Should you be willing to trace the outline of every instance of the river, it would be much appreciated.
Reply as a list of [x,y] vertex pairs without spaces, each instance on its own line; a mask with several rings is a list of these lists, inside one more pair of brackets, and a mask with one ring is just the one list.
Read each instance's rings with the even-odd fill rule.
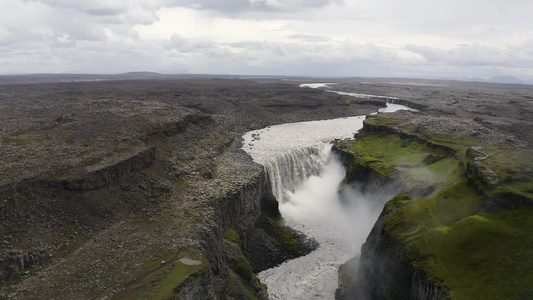
[[[317,240],[320,244],[319,248],[306,256],[291,260],[271,269],[266,270],[258,274],[261,281],[267,285],[270,299],[281,299],[286,300],[333,299],[337,283],[337,271],[339,266],[358,253],[362,244],[380,213],[383,205],[390,195],[380,195],[371,197],[361,194],[356,188],[346,187],[341,188],[345,173],[344,167],[331,151],[331,140],[351,138],[362,127],[365,115],[328,120],[282,124],[246,133],[243,137],[243,148],[257,162],[264,166],[271,181],[274,195],[278,198],[280,211],[287,225]],[[387,108],[378,110],[382,112],[390,112],[409,108],[399,105],[387,104]],[[302,87],[329,87],[325,84],[302,85]]]

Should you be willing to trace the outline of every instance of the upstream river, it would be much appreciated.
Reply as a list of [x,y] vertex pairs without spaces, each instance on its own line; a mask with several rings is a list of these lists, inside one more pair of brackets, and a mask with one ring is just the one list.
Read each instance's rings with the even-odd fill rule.
[[[278,200],[281,213],[287,225],[300,231],[320,242],[319,248],[306,256],[291,260],[271,269],[266,270],[258,274],[261,281],[267,285],[270,299],[306,299],[334,299],[334,293],[337,286],[337,272],[340,265],[358,253],[380,212],[384,203],[392,195],[363,195],[355,188],[340,188],[345,175],[344,167],[331,151],[331,140],[351,138],[361,127],[366,116],[355,116],[346,118],[318,121],[282,124],[246,133],[243,137],[243,148],[257,162],[264,166],[271,180],[273,191]],[[401,105],[387,104],[387,108],[378,110],[384,113],[410,108]],[[300,86],[309,88],[328,87],[328,84],[309,84]],[[350,94],[358,97],[365,96],[378,98],[382,96],[358,94]]]

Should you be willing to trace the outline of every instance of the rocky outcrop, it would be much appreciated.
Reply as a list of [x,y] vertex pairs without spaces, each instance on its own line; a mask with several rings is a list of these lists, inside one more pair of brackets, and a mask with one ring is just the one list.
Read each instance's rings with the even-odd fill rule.
[[[89,172],[85,171],[83,176],[60,180],[40,178],[30,178],[17,183],[6,184],[0,187],[0,227],[9,228],[8,235],[19,236],[23,233],[33,236],[39,235],[42,231],[47,232],[50,227],[41,224],[58,224],[63,221],[67,224],[77,223],[77,210],[71,209],[73,204],[70,200],[73,194],[88,190],[95,190],[111,184],[151,165],[155,158],[155,148],[147,147],[142,150],[116,163]],[[50,248],[43,249],[39,248],[32,248],[28,250],[15,250],[9,240],[4,237],[5,247],[0,247],[0,279],[4,280],[23,273],[25,268],[35,266],[51,258],[54,251]],[[101,214],[105,216],[109,214],[102,208]],[[57,197],[60,195],[68,195],[69,198]],[[26,201],[32,204],[26,206]]]
[[[230,298],[245,299],[252,298],[267,299],[266,286],[262,285],[254,274],[279,264],[286,260],[307,254],[319,246],[316,242],[307,238],[302,234],[282,225],[277,199],[272,194],[272,188],[264,168],[252,162],[250,157],[235,148],[240,147],[240,142],[236,142],[232,147],[244,162],[254,166],[255,173],[246,181],[240,183],[238,188],[229,191],[222,196],[213,198],[211,203],[214,215],[213,222],[203,229],[201,243],[201,251],[210,262],[210,272],[199,277],[179,289],[177,299],[191,299],[204,298],[208,295],[223,295]],[[233,237],[229,238],[227,232],[232,232]]]
[[187,114],[183,119],[176,122],[174,122],[169,125],[165,125],[165,129],[160,129],[157,131],[162,133],[167,136],[172,136],[183,132],[187,129],[189,125],[194,124],[212,124],[213,120],[211,116],[199,113]]
[[393,134],[397,134],[401,139],[411,140],[418,143],[422,144],[429,148],[434,149],[440,150],[452,157],[456,157],[455,150],[447,146],[432,142],[425,138],[414,134],[410,134],[401,130],[401,129],[390,126],[378,124],[374,124],[365,121],[363,128],[354,136],[357,138],[363,136],[367,132],[385,132]]
[[[491,212],[497,211],[505,207],[514,209],[523,204],[533,206],[533,199],[532,199],[524,194],[510,188],[506,189],[499,189],[495,192],[490,190],[495,184],[494,176],[496,176],[493,171],[488,168],[478,161],[466,163],[466,177],[468,186],[474,190],[478,196],[481,196],[483,200],[483,206],[486,211]],[[467,152],[467,156],[473,157],[472,150],[468,148]]]
[[386,232],[384,224],[389,212],[385,209],[380,216],[362,247],[360,261],[357,270],[349,270],[356,272],[349,282],[344,282],[336,293],[336,300],[358,299],[362,300],[381,299],[427,299],[440,300],[447,299],[447,294],[439,287],[431,283],[426,277],[424,272],[414,267],[404,251],[402,243]]
[[390,98],[386,100],[388,103],[397,104],[409,107],[410,108],[418,110],[424,110],[428,108],[429,106],[417,103],[416,103],[406,100],[395,98]]
[[192,278],[180,286],[176,292],[172,299],[179,300],[209,299],[216,299],[216,296],[213,284],[213,275],[210,271],[208,273]]
[[[403,242],[386,231],[384,225],[393,206],[386,205],[362,247],[360,257],[355,257],[339,267],[339,287],[336,291],[336,300],[408,299],[447,299],[447,294],[427,279],[425,273],[413,265],[412,261],[405,252]],[[346,176],[347,183],[357,185],[364,193],[370,193],[387,189],[390,194],[399,197],[408,197],[402,193],[408,190],[412,194],[416,195],[427,192],[407,187],[411,184],[401,182],[392,166],[389,168],[381,166],[377,168],[373,163],[381,164],[378,160],[374,161],[359,156],[341,143],[335,145],[333,149],[342,159],[347,171]],[[405,133],[395,128],[383,125],[375,125],[365,121],[363,128],[356,137],[362,137],[368,132],[385,132],[397,135],[402,139],[407,139],[424,145],[429,148],[440,150],[447,155],[456,156],[455,151],[448,147],[430,142],[419,136]]]
[[63,188],[69,190],[92,190],[100,188],[127,176],[128,175],[141,170],[151,165],[155,159],[155,148],[147,147],[126,158],[121,160],[114,164],[113,164],[92,169],[85,168],[85,174],[75,178],[63,180],[53,180],[49,182],[50,186]]
[[365,161],[360,159],[352,152],[345,148],[340,143],[333,146],[332,151],[340,157],[343,164],[346,168],[346,173],[345,182],[352,184],[356,184],[363,193],[368,194],[379,192],[384,192],[385,188],[392,193],[403,190],[405,189],[404,185],[399,181],[390,176],[393,174],[386,174],[377,170],[378,169],[372,167],[372,161]]
[[[54,227],[45,224],[51,224],[65,228],[68,233],[58,233],[63,236],[70,236],[66,244],[75,237],[75,230],[69,227],[73,224],[88,223],[87,219],[92,218],[105,219],[112,215],[111,207],[118,202],[117,197],[104,205],[98,200],[94,201],[95,196],[83,196],[94,191],[99,199],[105,198],[102,188],[115,184],[151,166],[156,158],[156,148],[146,145],[139,148],[132,153],[111,153],[113,158],[108,161],[102,160],[99,164],[73,167],[64,178],[56,178],[48,172],[13,183],[6,183],[0,186],[0,231],[6,234],[3,241],[6,245],[0,245],[0,279],[4,280],[22,274],[25,268],[35,266],[51,258],[55,252],[50,246],[43,250],[37,247],[26,250],[17,249],[6,237],[13,236],[19,237],[27,235],[39,239],[39,235],[53,239],[42,232],[49,232]],[[162,134],[169,135],[174,135],[184,131],[192,124],[202,124],[212,122],[212,118],[201,114],[190,114],[176,122],[171,122],[160,128]],[[94,223],[81,229],[89,232],[103,224],[101,220],[92,221]],[[82,209],[94,210],[86,213],[79,221],[80,213]],[[140,188],[148,188],[149,184],[145,184]],[[171,187],[162,187],[168,192]],[[78,197],[78,201],[72,201],[73,197]],[[130,187],[121,189],[131,191]],[[45,240],[44,245],[51,245]],[[61,244],[55,247],[60,248]]]
[[22,250],[12,250],[6,251],[0,254],[0,280],[4,280],[14,276],[22,274],[25,275],[25,272],[29,275],[29,271],[26,271],[26,268],[32,267],[41,262],[51,257],[53,252],[49,249],[33,249],[24,251]]

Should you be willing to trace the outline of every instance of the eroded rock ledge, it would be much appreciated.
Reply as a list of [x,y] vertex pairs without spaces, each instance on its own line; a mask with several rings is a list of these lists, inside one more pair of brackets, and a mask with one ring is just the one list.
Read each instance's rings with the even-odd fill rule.
[[[6,105],[0,113],[4,120],[0,138],[3,163],[0,168],[4,175],[0,181],[0,232],[3,237],[0,246],[0,298],[21,299],[47,298],[52,299],[172,297],[188,299],[201,298],[266,298],[266,287],[259,282],[254,273],[310,251],[316,247],[316,243],[283,226],[262,167],[255,164],[248,155],[239,149],[241,136],[248,130],[289,120],[298,121],[341,116],[352,110],[354,114],[372,112],[375,107],[364,104],[346,104],[344,99],[319,91],[306,91],[293,84],[272,85],[235,81],[220,83],[207,80],[192,88],[189,82],[159,81],[88,83],[68,83],[63,86],[9,86],[13,93],[4,97]],[[56,98],[39,98],[47,87]],[[288,102],[295,104],[287,107],[269,106]],[[23,92],[28,95],[22,103],[18,100]],[[267,95],[263,101],[249,100]],[[120,86],[120,92],[108,90]],[[48,105],[55,109],[42,111]],[[73,98],[62,99],[65,93]]]
[[340,266],[344,269],[340,277],[339,288],[336,293],[336,300],[356,299],[360,300],[381,299],[426,299],[441,300],[448,299],[448,294],[439,287],[430,282],[425,272],[413,266],[412,260],[408,257],[403,248],[403,242],[390,235],[384,227],[385,220],[390,216],[386,208],[379,217],[361,250],[361,256],[357,266],[349,265]]

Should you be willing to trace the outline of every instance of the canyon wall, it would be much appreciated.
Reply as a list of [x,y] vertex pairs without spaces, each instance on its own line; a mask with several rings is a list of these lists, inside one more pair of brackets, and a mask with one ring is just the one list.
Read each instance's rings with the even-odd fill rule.
[[[339,300],[402,299],[447,299],[447,294],[439,287],[428,281],[426,273],[413,265],[413,261],[409,258],[404,249],[404,242],[388,232],[384,225],[394,207],[393,203],[409,196],[401,193],[408,192],[412,195],[426,195],[434,189],[417,189],[418,183],[406,182],[402,180],[397,170],[392,166],[384,165],[380,158],[360,157],[344,143],[337,143],[333,148],[334,152],[338,154],[346,168],[346,183],[355,186],[364,193],[369,194],[383,193],[386,189],[389,195],[398,195],[388,201],[361,249],[361,254],[348,261],[339,268],[339,286],[336,292],[335,299]],[[381,132],[396,135],[400,139],[422,144],[429,148],[454,156],[454,151],[444,146],[432,143],[417,136],[403,132],[390,126],[370,124],[365,121],[364,126],[355,137],[360,138],[369,132],[376,133]]]

